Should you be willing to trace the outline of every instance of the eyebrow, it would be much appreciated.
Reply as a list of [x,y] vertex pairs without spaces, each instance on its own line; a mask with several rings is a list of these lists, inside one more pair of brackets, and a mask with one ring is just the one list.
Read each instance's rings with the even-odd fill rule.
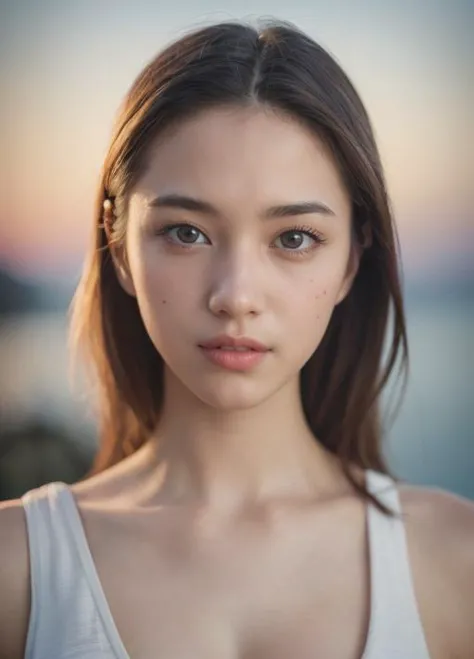
[[[220,214],[217,209],[208,202],[196,198],[174,193],[158,196],[148,203],[148,207],[159,208],[177,208],[218,217]],[[333,216],[336,214],[330,208],[323,203],[318,201],[307,201],[274,206],[267,209],[263,214],[263,218],[268,219],[310,214],[318,214],[328,216]]]

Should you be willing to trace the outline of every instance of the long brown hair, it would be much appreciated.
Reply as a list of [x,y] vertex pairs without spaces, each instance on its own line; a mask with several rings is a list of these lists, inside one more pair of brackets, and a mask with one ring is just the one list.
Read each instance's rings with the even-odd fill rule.
[[[135,298],[123,291],[114,269],[103,221],[103,202],[109,198],[115,206],[114,242],[123,239],[126,226],[127,194],[143,171],[151,143],[166,128],[206,108],[228,105],[262,104],[283,111],[310,127],[333,151],[351,196],[354,234],[360,239],[364,226],[370,227],[372,242],[363,253],[350,293],[335,309],[322,342],[300,373],[302,403],[307,421],[319,441],[339,458],[345,474],[356,490],[380,508],[385,509],[353,475],[350,465],[390,473],[381,451],[382,427],[379,411],[379,395],[398,361],[406,384],[408,349],[398,265],[398,244],[386,190],[383,171],[368,115],[350,80],[330,54],[297,28],[287,22],[267,21],[258,28],[237,22],[226,22],[193,31],[167,47],[146,66],[133,83],[118,114],[98,186],[92,242],[72,305],[71,337],[76,348],[84,351],[94,370],[101,445],[93,467],[93,474],[113,465],[144,444],[158,423],[163,396],[163,361],[146,332]],[[390,310],[392,314],[391,334],[387,337]]]

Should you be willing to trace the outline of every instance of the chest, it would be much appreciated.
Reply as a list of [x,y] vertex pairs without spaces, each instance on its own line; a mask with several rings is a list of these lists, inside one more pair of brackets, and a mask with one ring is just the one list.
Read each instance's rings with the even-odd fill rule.
[[97,530],[92,529],[91,545],[98,573],[117,631],[132,659],[149,659],[161,656],[172,659],[310,659],[320,657],[336,659],[360,659],[364,648],[369,619],[369,577],[368,554],[363,518],[355,519],[336,533],[331,533],[315,518],[277,532],[245,527],[196,536],[163,529],[159,536],[140,530],[124,534],[120,528],[111,529],[109,539],[114,537],[112,553],[109,544],[98,540]]

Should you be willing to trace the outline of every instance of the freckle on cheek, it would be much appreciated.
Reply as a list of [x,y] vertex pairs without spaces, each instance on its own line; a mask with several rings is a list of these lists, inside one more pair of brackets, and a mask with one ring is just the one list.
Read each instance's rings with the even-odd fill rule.
[[162,301],[162,304],[166,304],[166,300],[164,298]]

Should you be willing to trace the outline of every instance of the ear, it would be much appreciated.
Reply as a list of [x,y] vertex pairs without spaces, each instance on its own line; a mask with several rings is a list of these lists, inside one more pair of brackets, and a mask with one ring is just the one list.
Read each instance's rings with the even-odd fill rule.
[[135,289],[129,266],[123,241],[119,241],[114,234],[114,224],[116,218],[113,205],[110,199],[105,199],[103,206],[103,224],[107,239],[109,251],[112,259],[114,268],[119,282],[125,292],[131,296],[136,297]]
[[363,252],[372,245],[372,234],[371,227],[367,221],[360,229],[361,236],[360,240],[356,237],[352,238],[351,253],[348,262],[346,273],[338,296],[336,301],[336,305],[343,301],[350,291],[354,280],[357,274]]

